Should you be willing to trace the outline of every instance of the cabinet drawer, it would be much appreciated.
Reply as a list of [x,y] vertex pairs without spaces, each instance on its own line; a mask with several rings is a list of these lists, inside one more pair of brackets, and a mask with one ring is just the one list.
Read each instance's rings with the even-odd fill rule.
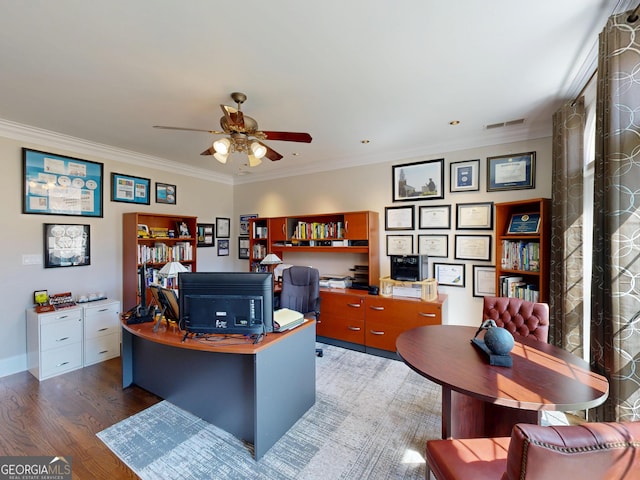
[[340,318],[333,317],[329,318],[323,317],[323,314],[320,315],[322,320],[315,333],[319,336],[322,336],[330,338],[363,345],[365,337],[364,324],[363,320]]
[[109,335],[120,331],[119,312],[119,301],[114,303],[93,307],[89,307],[85,309],[84,335],[86,339],[104,335]]
[[321,302],[320,306],[321,312],[321,320],[332,317],[346,317],[353,319],[364,320],[365,311],[363,297],[356,295],[344,294],[328,292],[321,292]]
[[43,351],[41,357],[40,380],[82,367],[82,345],[79,341],[77,343],[66,345],[62,347]]
[[53,323],[48,323],[41,325],[40,330],[41,349],[43,352],[47,350],[62,347],[69,344],[78,343],[82,342],[82,318],[60,321]]
[[85,342],[85,352],[84,365],[86,366],[100,362],[120,355],[120,336],[116,333],[108,335],[103,335],[95,338],[87,339]]

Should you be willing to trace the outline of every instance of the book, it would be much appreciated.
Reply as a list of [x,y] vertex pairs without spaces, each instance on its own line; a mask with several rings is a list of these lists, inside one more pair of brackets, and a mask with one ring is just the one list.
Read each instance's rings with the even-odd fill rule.
[[274,332],[281,332],[289,330],[296,327],[304,322],[304,317],[302,313],[297,311],[286,308],[282,308],[275,311],[274,314]]

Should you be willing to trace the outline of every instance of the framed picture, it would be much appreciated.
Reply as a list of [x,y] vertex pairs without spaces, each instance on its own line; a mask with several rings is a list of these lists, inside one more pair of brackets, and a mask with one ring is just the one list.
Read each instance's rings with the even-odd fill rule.
[[218,239],[218,244],[217,255],[220,256],[229,256],[229,240],[227,239]]
[[487,192],[496,191],[522,189],[530,189],[535,188],[535,152],[529,152],[511,155],[487,157]]
[[534,213],[520,213],[512,215],[507,230],[507,234],[515,234],[519,235],[534,234],[538,234],[540,227],[540,215],[539,211]]
[[90,225],[70,224],[44,224],[44,267],[47,268],[80,266],[90,265]]
[[491,235],[455,235],[455,259],[478,260],[482,260],[491,261]]
[[439,285],[446,286],[465,287],[465,264],[439,263],[434,263],[434,277],[437,281]]
[[238,236],[238,258],[241,259],[249,259],[249,237],[240,236],[239,238]]
[[387,235],[387,255],[409,255],[413,254],[413,235]]
[[469,203],[457,204],[456,227],[458,229],[466,229],[489,230],[493,228],[493,202],[485,202],[483,203]]
[[448,257],[448,234],[422,234],[418,236],[418,255],[427,255],[430,257]]
[[177,195],[176,186],[174,185],[156,182],[156,203],[169,204],[175,205],[177,202]]
[[442,205],[438,206],[419,206],[419,229],[450,229],[451,225],[451,205]]
[[216,234],[218,238],[230,238],[230,218],[216,217]]
[[479,178],[480,160],[478,159],[450,163],[450,192],[475,191],[479,191]]
[[385,230],[414,230],[414,205],[408,206],[385,207]]
[[22,214],[42,214],[96,217],[103,217],[103,164],[29,149],[23,147]]
[[393,197],[393,201],[412,201],[442,199],[444,198],[444,159],[437,159],[408,164],[404,164],[392,166]]
[[246,215],[240,215],[239,219],[239,223],[240,235],[243,236],[248,236],[249,234],[249,225],[250,219],[258,218],[258,214],[248,214]]
[[197,247],[213,247],[215,244],[215,228],[214,224],[206,223],[197,223]]
[[495,296],[496,292],[495,290],[496,284],[496,268],[493,266],[489,266],[473,265],[473,296],[476,297]]
[[111,173],[111,201],[115,202],[119,202],[150,205],[150,179],[117,173]]

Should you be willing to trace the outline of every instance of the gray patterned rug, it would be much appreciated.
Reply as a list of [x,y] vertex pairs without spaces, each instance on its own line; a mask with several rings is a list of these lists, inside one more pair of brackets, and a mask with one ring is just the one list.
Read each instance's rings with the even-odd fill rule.
[[98,437],[125,463],[143,479],[256,479],[269,480],[300,479],[327,480],[348,479],[425,479],[424,449],[425,440],[440,437],[440,387],[415,373],[403,363],[327,345],[318,345],[324,348],[324,357],[317,358],[317,396],[315,405],[258,461],[253,460],[251,446],[220,429],[164,401],[149,408],[98,433]]

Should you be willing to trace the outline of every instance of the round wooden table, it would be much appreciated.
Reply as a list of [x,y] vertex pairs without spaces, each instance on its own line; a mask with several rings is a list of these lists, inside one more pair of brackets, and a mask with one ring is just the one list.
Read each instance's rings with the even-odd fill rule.
[[518,337],[511,353],[513,367],[490,366],[486,355],[470,342],[478,329],[473,327],[446,325],[438,325],[415,328],[402,333],[396,341],[397,353],[408,366],[421,375],[442,386],[442,438],[463,438],[509,436],[515,423],[539,423],[539,413],[543,410],[571,411],[592,408],[603,403],[608,395],[609,387],[606,378],[593,372],[584,360],[558,347],[531,339]]

